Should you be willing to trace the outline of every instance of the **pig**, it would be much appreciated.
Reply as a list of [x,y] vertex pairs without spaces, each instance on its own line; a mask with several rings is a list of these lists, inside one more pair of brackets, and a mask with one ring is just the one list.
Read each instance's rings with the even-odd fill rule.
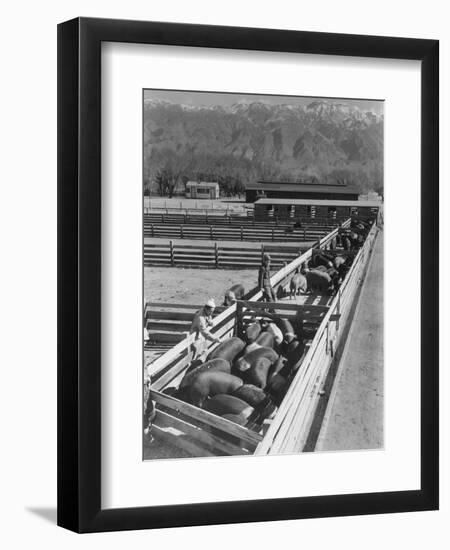
[[295,273],[290,282],[290,299],[296,296],[299,292],[306,293],[307,289],[307,281],[304,275],[300,273]]
[[244,351],[244,354],[250,353],[250,352],[262,347],[269,347],[274,348],[274,337],[272,333],[267,331],[262,331],[259,335],[256,340],[251,343],[247,345]]
[[327,268],[332,266],[332,263],[329,257],[322,253],[323,254],[314,254],[311,264],[314,267],[323,266],[327,267]]
[[230,394],[242,385],[243,385],[243,381],[238,377],[222,372],[204,372],[197,376],[189,387],[188,392],[188,401],[192,404],[198,407],[202,407],[208,397],[214,396],[218,394]]
[[255,350],[254,350],[235,361],[234,365],[234,369],[236,373],[240,375],[251,368],[261,357],[267,358],[270,362],[272,364],[277,360],[279,356],[272,348],[266,347],[261,347]]
[[342,236],[341,241],[342,241],[342,245],[345,251],[351,250],[352,247],[350,239],[346,236]]
[[315,270],[311,270],[306,273],[306,277],[308,284],[308,289],[312,290],[316,290],[320,292],[330,292],[332,288],[331,281],[331,277],[327,273]]
[[244,372],[243,375],[246,384],[250,384],[255,386],[261,389],[265,388],[267,384],[267,379],[269,372],[270,368],[272,365],[272,361],[266,357],[261,356],[252,363],[249,369]]
[[345,264],[346,260],[341,256],[336,256],[334,259],[333,264],[334,262],[334,266],[337,270],[341,265]]
[[287,342],[288,343],[292,341],[294,339],[295,335],[294,329],[290,321],[284,318],[275,318],[274,321],[278,327],[282,332],[283,336],[283,342]]
[[289,387],[289,383],[287,379],[279,373],[273,377],[268,386],[267,391],[271,399],[275,405],[280,406],[283,399]]
[[264,391],[260,388],[254,385],[250,384],[244,384],[232,393],[232,395],[239,398],[246,402],[255,409],[263,404],[267,401],[267,396]]
[[294,330],[291,323],[287,319],[279,317],[271,313],[265,312],[264,316],[271,320],[277,327],[281,332],[283,336],[283,341],[289,342],[293,339],[295,335]]
[[208,355],[207,360],[219,358],[224,359],[232,363],[236,356],[245,348],[245,344],[240,338],[236,337],[231,338],[227,339],[221,343]]
[[271,322],[267,324],[267,332],[270,332],[274,337],[275,342],[278,346],[283,340],[283,335],[282,331],[278,328],[276,324]]
[[255,341],[258,337],[261,332],[261,327],[260,323],[256,321],[256,322],[252,323],[246,327],[245,332],[246,339],[248,343],[251,343]]
[[204,409],[212,413],[221,416],[231,414],[241,416],[246,419],[254,412],[254,408],[250,406],[245,401],[234,396],[226,394],[218,394],[205,402]]
[[231,368],[230,362],[222,358],[216,358],[208,361],[198,366],[186,374],[181,381],[178,389],[181,389],[192,384],[196,377],[205,372],[222,372],[230,374]]
[[234,285],[229,289],[225,292],[224,301],[223,305],[228,306],[232,305],[235,301],[240,299],[244,296],[245,292],[244,286],[239,283]]
[[274,346],[274,336],[271,332],[267,331],[262,331],[256,340],[255,343],[261,347],[268,347],[273,348]]
[[267,384],[269,384],[270,386],[271,381],[275,375],[279,373],[284,367],[286,363],[286,358],[281,355],[280,355],[279,359],[274,363],[269,371],[267,378]]

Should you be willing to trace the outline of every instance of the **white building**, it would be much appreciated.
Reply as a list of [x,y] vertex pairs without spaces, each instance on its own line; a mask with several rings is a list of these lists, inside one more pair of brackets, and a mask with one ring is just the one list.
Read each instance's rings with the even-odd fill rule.
[[204,182],[188,181],[186,184],[186,198],[205,199],[218,199],[220,194],[219,189],[219,184],[216,182]]

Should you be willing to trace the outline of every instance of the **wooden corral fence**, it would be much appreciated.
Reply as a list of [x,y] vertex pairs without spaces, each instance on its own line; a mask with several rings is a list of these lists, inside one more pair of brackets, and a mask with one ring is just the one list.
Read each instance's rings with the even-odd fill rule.
[[298,372],[291,384],[264,438],[254,452],[258,455],[302,452],[305,447],[320,397],[320,393],[339,345],[343,344],[341,337],[350,318],[356,294],[362,282],[377,232],[377,228],[375,224],[370,231],[363,245],[356,256],[348,273],[336,296],[333,300],[317,332]]
[[[158,379],[152,385],[150,390],[152,398],[157,404],[156,417],[154,421],[152,430],[155,436],[160,438],[195,456],[246,455],[254,454],[258,446],[263,440],[262,434],[250,428],[261,423],[260,413],[255,413],[249,420],[248,424],[244,427],[182,401],[162,392],[169,385],[177,384],[177,379],[184,375],[184,369],[190,359],[189,353],[182,361],[166,369]],[[301,310],[302,318],[307,319],[309,323],[318,326],[321,318],[325,315],[326,308],[314,306],[304,306],[282,303],[276,303],[276,311],[284,317],[290,317],[297,314]],[[230,322],[224,320],[216,333],[226,337],[227,332],[233,331],[236,323],[236,315]],[[256,302],[238,302],[238,307],[242,309],[243,304],[254,306]],[[260,303],[256,303],[260,308],[265,306]],[[273,412],[273,405],[268,405]]]
[[[170,363],[179,360],[183,365],[183,359],[186,355],[186,351],[190,346],[192,342],[192,336],[187,335],[167,353],[151,363],[149,373],[154,381],[157,381],[160,373],[166,370],[166,362]],[[311,248],[282,268],[271,277],[272,285],[276,291],[280,285],[284,287],[296,269],[308,261],[313,256],[313,249]],[[223,326],[228,330],[234,327],[236,309],[236,305],[234,304],[225,309],[214,318],[212,332],[218,336],[224,336]],[[338,234],[338,227],[316,243],[318,248],[329,249]],[[179,309],[179,321],[189,321],[193,317],[194,308],[198,309],[201,307],[186,305]],[[256,287],[246,294],[246,299],[254,301],[259,301],[262,297],[262,291]],[[145,316],[146,320],[152,318],[152,311],[158,309],[156,304],[149,303],[145,305]],[[187,323],[180,332],[181,336],[177,338],[184,337]],[[343,227],[348,227],[350,224],[350,219],[343,223]],[[170,304],[160,304],[160,309],[165,309]],[[167,318],[161,313],[162,318]],[[152,340],[157,340],[154,336]],[[187,364],[188,363],[184,363],[184,368]]]
[[[177,439],[183,442],[183,448],[195,456],[203,456],[255,454],[261,455],[299,452],[304,450],[320,397],[320,391],[339,347],[343,344],[343,335],[352,314],[357,293],[365,273],[377,231],[375,224],[356,256],[339,291],[327,307],[299,306],[279,302],[271,304],[259,302],[262,292],[256,291],[250,300],[238,302],[227,308],[215,318],[212,332],[223,339],[234,334],[238,317],[248,312],[254,313],[264,309],[287,310],[283,315],[297,315],[301,309],[303,317],[308,310],[317,329],[298,370],[279,408],[265,425],[264,435],[192,406],[161,392],[169,385],[176,385],[183,375],[191,359],[190,348],[194,336],[189,335],[170,350],[148,366],[148,373],[152,376],[151,395],[159,407],[154,426],[154,435],[175,443],[174,432],[183,437]],[[313,251],[309,250],[272,276],[272,285],[284,284],[297,268],[311,258]],[[336,229],[318,244],[326,249],[338,233]]]
[[336,225],[306,225],[301,228],[295,228],[288,226],[273,226],[269,227],[263,224],[259,227],[252,225],[231,226],[219,225],[205,225],[201,226],[187,225],[152,224],[144,228],[144,237],[153,237],[177,239],[198,239],[215,241],[219,240],[224,241],[275,242],[310,242],[322,237],[330,232]]
[[[144,317],[145,327],[148,333],[149,345],[172,342],[172,345],[184,339],[189,331],[191,325],[195,314],[202,306],[193,304],[182,304],[155,302],[146,302],[144,309]],[[225,307],[217,306],[214,313],[219,314],[226,309]]]
[[217,211],[206,213],[163,213],[151,212],[144,215],[144,230],[148,231],[152,224],[193,225],[203,225],[250,226],[264,228],[281,225],[280,226],[292,225],[295,222],[299,221],[307,226],[322,225],[334,227],[345,221],[346,217],[333,218],[329,217],[305,218],[291,218],[287,217],[281,218],[275,216],[263,221],[258,221],[254,219],[252,212],[248,212],[247,215],[217,213]]
[[302,252],[302,247],[290,245],[270,245],[262,244],[258,247],[248,248],[236,247],[216,243],[206,244],[193,244],[175,243],[171,240],[167,242],[144,242],[144,266],[164,266],[234,269],[256,269],[261,263],[262,254],[266,252],[271,255],[273,267],[280,267],[290,262]]

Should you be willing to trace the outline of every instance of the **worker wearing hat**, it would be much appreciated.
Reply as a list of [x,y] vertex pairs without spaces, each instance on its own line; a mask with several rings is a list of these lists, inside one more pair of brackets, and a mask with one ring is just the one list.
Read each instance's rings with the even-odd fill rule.
[[213,299],[208,299],[204,306],[196,313],[192,322],[190,330],[190,334],[194,334],[194,341],[192,345],[193,356],[191,360],[194,360],[206,353],[206,342],[209,341],[216,343],[220,343],[220,339],[211,334],[210,329],[213,325],[212,317],[216,306]]
[[269,254],[265,253],[263,255],[261,268],[259,268],[258,279],[258,284],[260,289],[263,293],[263,300],[270,302],[275,302],[276,300],[275,294],[270,280],[270,264],[271,258]]

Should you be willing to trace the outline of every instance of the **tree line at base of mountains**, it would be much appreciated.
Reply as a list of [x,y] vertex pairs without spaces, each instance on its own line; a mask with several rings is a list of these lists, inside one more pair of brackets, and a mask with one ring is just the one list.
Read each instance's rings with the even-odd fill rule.
[[185,193],[187,181],[206,181],[219,183],[221,197],[241,196],[245,191],[246,184],[261,181],[301,182],[349,185],[356,187],[362,194],[373,190],[383,196],[383,170],[381,166],[375,164],[369,165],[357,165],[335,168],[329,173],[318,176],[305,169],[297,169],[285,170],[277,163],[272,160],[256,163],[244,158],[237,158],[232,155],[225,155],[219,158],[203,155],[199,156],[194,154],[177,154],[172,150],[153,150],[144,161],[144,195],[150,195],[171,196]]

